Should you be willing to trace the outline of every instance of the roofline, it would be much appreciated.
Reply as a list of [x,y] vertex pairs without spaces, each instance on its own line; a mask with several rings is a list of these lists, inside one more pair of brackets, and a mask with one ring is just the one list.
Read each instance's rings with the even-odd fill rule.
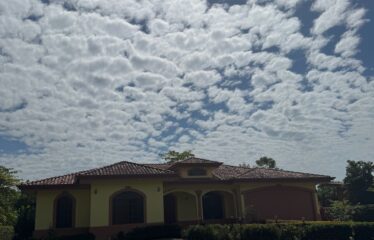
[[16,186],[21,190],[31,190],[54,189],[90,189],[91,185],[89,184],[47,184],[31,185],[21,184]]
[[127,179],[146,178],[172,178],[177,177],[179,176],[175,173],[170,173],[165,174],[141,174],[121,175],[78,175],[76,176],[76,180],[83,179]]

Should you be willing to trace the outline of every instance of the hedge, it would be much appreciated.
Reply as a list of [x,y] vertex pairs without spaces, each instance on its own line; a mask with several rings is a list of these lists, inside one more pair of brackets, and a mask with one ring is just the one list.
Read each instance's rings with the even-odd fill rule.
[[3,240],[12,240],[14,234],[14,230],[12,226],[0,226],[0,239]]
[[117,236],[116,236],[111,239],[118,240],[145,240],[169,238],[180,238],[181,236],[181,230],[180,226],[176,225],[156,225],[152,226],[140,227],[134,229],[131,231],[125,234],[122,232],[118,233]]
[[182,233],[186,239],[191,240],[275,240],[348,240],[352,239],[357,240],[374,240],[374,223],[333,222],[309,222],[305,223],[283,223],[261,224],[249,224],[241,225],[237,224],[229,225],[199,225],[191,226]]

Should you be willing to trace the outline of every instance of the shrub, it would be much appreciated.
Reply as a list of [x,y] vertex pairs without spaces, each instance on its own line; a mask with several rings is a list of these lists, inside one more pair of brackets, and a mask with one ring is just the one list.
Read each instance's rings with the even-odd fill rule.
[[189,240],[227,240],[231,239],[230,236],[230,232],[231,232],[228,225],[222,225],[216,224],[218,225],[197,225],[189,227],[186,231],[184,235]]
[[113,239],[118,240],[146,240],[168,238],[180,238],[181,236],[181,228],[177,225],[156,225],[152,226],[149,226],[136,228],[126,234],[125,235],[122,231]]
[[285,240],[298,240],[302,239],[303,235],[303,226],[305,226],[306,225],[298,224],[278,224],[277,227],[279,228],[280,232],[280,238],[278,239]]
[[374,222],[374,205],[372,204],[370,205],[358,205],[354,207],[353,208],[352,215],[352,219],[355,221],[363,221]]
[[280,236],[280,232],[279,228],[275,225],[271,224],[265,225],[257,224],[253,224],[255,225],[248,225],[243,228],[241,236],[241,239],[246,240],[246,239],[257,240],[278,240]]
[[57,239],[62,240],[95,240],[95,235],[91,234],[92,233],[89,233],[85,234],[80,234],[68,236],[60,237]]
[[356,223],[353,225],[354,239],[355,240],[374,240],[374,223]]
[[5,240],[10,240],[12,239],[14,234],[14,230],[12,226],[0,226],[0,239]]
[[329,223],[325,224],[313,224],[307,225],[305,226],[303,240],[349,240],[352,235],[352,230],[350,224],[345,224],[347,223],[340,224]]

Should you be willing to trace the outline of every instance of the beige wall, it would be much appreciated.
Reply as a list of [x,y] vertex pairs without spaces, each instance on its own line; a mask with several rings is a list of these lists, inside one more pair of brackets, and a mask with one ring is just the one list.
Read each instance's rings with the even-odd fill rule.
[[75,227],[89,227],[90,223],[90,193],[88,189],[75,189],[73,190],[38,190],[36,196],[36,209],[35,230],[44,230],[49,229],[53,227],[54,206],[54,202],[57,197],[64,192],[70,193],[74,197],[76,202],[75,211]]
[[177,220],[180,221],[187,221],[198,220],[197,210],[197,206],[196,197],[193,195],[189,193],[183,192],[177,192],[173,193],[176,198],[177,204],[176,202],[177,208]]

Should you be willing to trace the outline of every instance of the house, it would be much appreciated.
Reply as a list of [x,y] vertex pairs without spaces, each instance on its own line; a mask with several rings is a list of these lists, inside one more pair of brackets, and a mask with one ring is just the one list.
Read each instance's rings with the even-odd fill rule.
[[221,223],[241,220],[276,219],[291,219],[320,220],[318,201],[315,190],[316,184],[332,181],[333,178],[329,176],[287,171],[278,169],[250,168],[226,165],[220,162],[193,157],[185,160],[170,164],[139,164],[125,161],[95,169],[24,183],[18,187],[25,191],[32,191],[36,193],[36,206],[35,237],[45,236],[50,228],[60,235],[66,235],[90,232],[96,235],[97,239],[106,239],[120,231],[127,231],[137,226],[152,224],[175,223],[185,225],[199,223]]

